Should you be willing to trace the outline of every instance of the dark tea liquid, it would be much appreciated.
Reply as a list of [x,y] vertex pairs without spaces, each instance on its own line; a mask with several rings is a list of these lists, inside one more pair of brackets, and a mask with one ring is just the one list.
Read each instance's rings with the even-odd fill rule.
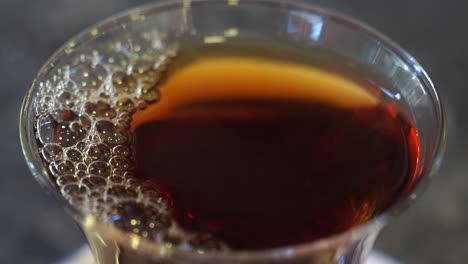
[[134,115],[132,126],[136,156],[136,177],[163,190],[170,199],[172,215],[181,227],[192,232],[209,233],[233,249],[246,250],[263,249],[302,243],[336,234],[366,221],[381,213],[395,202],[408,182],[415,164],[415,151],[418,141],[410,135],[411,126],[364,87],[366,82],[358,82],[339,74],[303,64],[269,58],[218,53],[204,56],[203,52],[180,64],[176,60],[169,68],[164,81],[160,84],[161,100]]

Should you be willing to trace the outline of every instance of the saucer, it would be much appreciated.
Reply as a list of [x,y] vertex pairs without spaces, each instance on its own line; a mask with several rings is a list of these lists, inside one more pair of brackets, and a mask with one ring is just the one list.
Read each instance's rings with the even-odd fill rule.
[[[84,245],[75,251],[64,259],[53,264],[94,264],[94,260],[91,252],[88,246]],[[374,249],[371,253],[366,264],[402,264],[401,262],[394,259],[395,258],[390,257],[384,253]]]

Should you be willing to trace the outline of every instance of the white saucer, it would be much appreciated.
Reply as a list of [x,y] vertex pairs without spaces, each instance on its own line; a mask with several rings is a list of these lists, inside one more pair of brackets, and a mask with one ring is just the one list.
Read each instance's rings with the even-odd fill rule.
[[[94,262],[91,252],[88,246],[84,245],[78,249],[68,257],[65,259],[55,263],[56,264],[93,264]],[[376,251],[372,251],[369,257],[367,264],[402,264],[402,263],[380,252]]]

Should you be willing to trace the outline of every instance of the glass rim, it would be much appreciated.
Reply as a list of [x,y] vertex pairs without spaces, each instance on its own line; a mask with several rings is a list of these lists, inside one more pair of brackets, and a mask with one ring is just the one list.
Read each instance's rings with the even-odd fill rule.
[[[275,5],[279,8],[297,8],[303,11],[311,11],[363,32],[368,36],[373,37],[392,52],[408,66],[412,66],[411,71],[418,79],[431,98],[437,120],[438,129],[433,152],[431,157],[432,167],[421,174],[420,179],[404,197],[382,213],[363,223],[342,232],[327,237],[296,245],[292,245],[261,250],[209,252],[201,255],[185,250],[174,250],[173,254],[189,255],[193,258],[200,260],[207,259],[240,260],[249,260],[268,257],[286,257],[297,256],[330,249],[335,245],[348,241],[353,242],[367,235],[376,233],[415,201],[425,189],[430,181],[430,177],[438,171],[445,148],[446,142],[446,119],[441,101],[430,78],[423,68],[408,52],[382,33],[363,22],[349,15],[331,9],[297,0],[226,0],[226,4],[233,2],[241,4],[253,4]],[[23,101],[20,117],[20,139],[23,153],[30,171],[43,188],[60,202],[63,208],[67,211],[78,221],[82,221],[86,216],[68,204],[50,183],[43,176],[49,174],[40,159],[39,154],[30,143],[35,142],[33,124],[30,120],[37,84],[47,72],[55,67],[55,63],[63,56],[67,55],[66,48],[74,48],[99,36],[91,33],[97,31],[104,34],[117,25],[132,21],[135,15],[155,14],[171,8],[190,8],[191,4],[208,3],[220,4],[224,2],[216,0],[164,0],[143,5],[120,12],[105,19],[98,23],[87,28],[67,41],[52,54],[38,71]],[[129,246],[128,233],[115,229],[115,239]],[[158,245],[142,239],[142,247],[156,249]]]

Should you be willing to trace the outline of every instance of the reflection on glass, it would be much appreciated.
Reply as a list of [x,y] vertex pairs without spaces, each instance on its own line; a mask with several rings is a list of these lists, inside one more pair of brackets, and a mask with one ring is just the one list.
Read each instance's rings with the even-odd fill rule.
[[296,34],[300,35],[307,36],[314,41],[319,41],[322,33],[323,25],[323,20],[321,16],[300,11],[290,11],[288,17],[287,32],[291,34]]

